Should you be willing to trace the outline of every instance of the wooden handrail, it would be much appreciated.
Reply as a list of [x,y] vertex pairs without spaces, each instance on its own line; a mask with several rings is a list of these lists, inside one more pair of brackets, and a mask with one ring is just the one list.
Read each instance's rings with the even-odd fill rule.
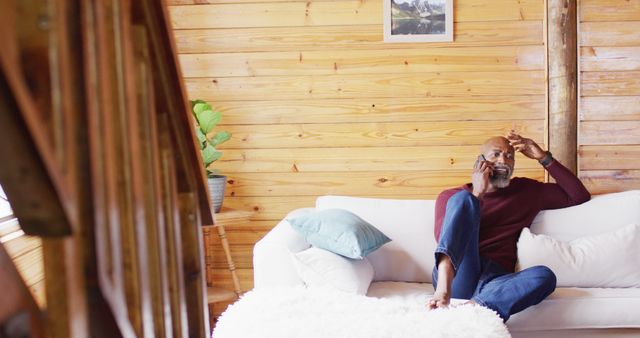
[[0,2],[3,19],[0,23],[0,144],[0,158],[12,159],[0,167],[0,181],[25,232],[42,237],[47,299],[46,331],[51,338],[86,337],[209,337],[201,226],[213,222],[200,154],[197,150],[192,122],[164,3],[151,0],[10,0]]

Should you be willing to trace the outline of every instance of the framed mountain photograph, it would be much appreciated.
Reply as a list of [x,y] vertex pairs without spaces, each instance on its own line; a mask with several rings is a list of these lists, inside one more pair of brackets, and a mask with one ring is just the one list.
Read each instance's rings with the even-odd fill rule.
[[384,19],[384,42],[432,42],[453,41],[453,0],[383,0],[384,7],[383,11]]

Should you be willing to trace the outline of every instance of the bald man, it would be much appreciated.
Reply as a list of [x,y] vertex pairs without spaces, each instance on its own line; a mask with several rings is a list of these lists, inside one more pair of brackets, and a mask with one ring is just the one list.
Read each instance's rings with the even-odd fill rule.
[[[516,243],[523,228],[529,227],[539,211],[573,206],[589,200],[591,195],[576,176],[552,157],[550,152],[542,150],[537,143],[512,131],[505,137],[494,137],[487,140],[482,146],[471,177],[472,182],[461,187],[443,191],[436,200],[434,235],[438,243],[435,253],[436,262],[433,273],[435,293],[426,305],[430,309],[448,306],[450,298],[468,299],[473,303],[487,307],[497,312],[505,322],[514,314],[540,302],[555,290],[556,280],[554,273],[546,266],[536,266],[514,273],[517,254]],[[511,177],[514,170],[516,151],[539,162],[558,183],[543,183],[527,178]]]

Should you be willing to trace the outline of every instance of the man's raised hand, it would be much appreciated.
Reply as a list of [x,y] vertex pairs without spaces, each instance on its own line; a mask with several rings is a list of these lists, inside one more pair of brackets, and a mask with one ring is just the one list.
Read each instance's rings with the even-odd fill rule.
[[539,160],[543,159],[546,155],[545,151],[541,149],[537,143],[531,139],[523,137],[511,130],[506,137],[509,141],[511,146],[513,146],[515,150],[521,153],[529,158]]
[[479,158],[474,166],[472,177],[472,184],[473,190],[472,194],[478,198],[480,198],[488,191],[490,187],[489,182],[489,178],[492,172],[493,168],[493,163],[485,160],[481,156]]

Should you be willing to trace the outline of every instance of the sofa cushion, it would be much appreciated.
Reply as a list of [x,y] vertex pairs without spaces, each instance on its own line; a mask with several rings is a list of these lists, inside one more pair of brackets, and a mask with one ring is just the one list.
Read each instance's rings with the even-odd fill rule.
[[322,196],[316,200],[316,209],[321,210],[333,208],[339,208],[351,211],[371,224],[393,240],[367,256],[374,268],[375,273],[374,280],[379,281],[385,280],[394,281],[421,282],[430,282],[434,261],[434,252],[436,244],[433,233],[434,212],[435,200],[403,200],[364,198],[340,196]]
[[323,249],[313,247],[291,255],[299,275],[307,287],[316,288],[324,288],[362,295],[366,294],[374,274],[373,268],[367,259],[350,259]]
[[[511,333],[526,331],[613,328],[640,328],[640,288],[557,288],[550,296],[540,303],[512,316],[506,323]],[[372,282],[369,288],[367,296],[379,298],[392,298],[411,303],[424,303],[433,292],[432,284],[423,283]],[[460,301],[451,301],[455,303]]]
[[632,223],[640,224],[640,190],[633,190],[624,192],[607,194],[595,196],[589,201],[577,206],[553,210],[546,210],[539,213],[532,223],[531,232],[538,234],[546,234],[563,241],[567,241],[582,237],[609,232]]
[[309,243],[315,246],[349,258],[358,259],[362,259],[370,253],[376,250],[381,246],[390,241],[386,235],[367,222],[350,211],[336,208],[318,211],[293,218],[287,218],[287,220],[295,230],[299,232]]
[[617,328],[640,328],[640,288],[558,288],[544,301],[521,312],[512,316],[507,324],[511,331],[551,330],[572,329]]
[[556,274],[558,286],[573,287],[640,287],[640,270],[637,265],[640,260],[640,224],[632,224],[608,233],[584,237],[565,242],[555,239],[550,236],[541,234],[537,235],[530,232],[527,228],[523,229],[518,242],[518,260],[520,269],[524,269],[538,265],[544,265],[548,267]]

